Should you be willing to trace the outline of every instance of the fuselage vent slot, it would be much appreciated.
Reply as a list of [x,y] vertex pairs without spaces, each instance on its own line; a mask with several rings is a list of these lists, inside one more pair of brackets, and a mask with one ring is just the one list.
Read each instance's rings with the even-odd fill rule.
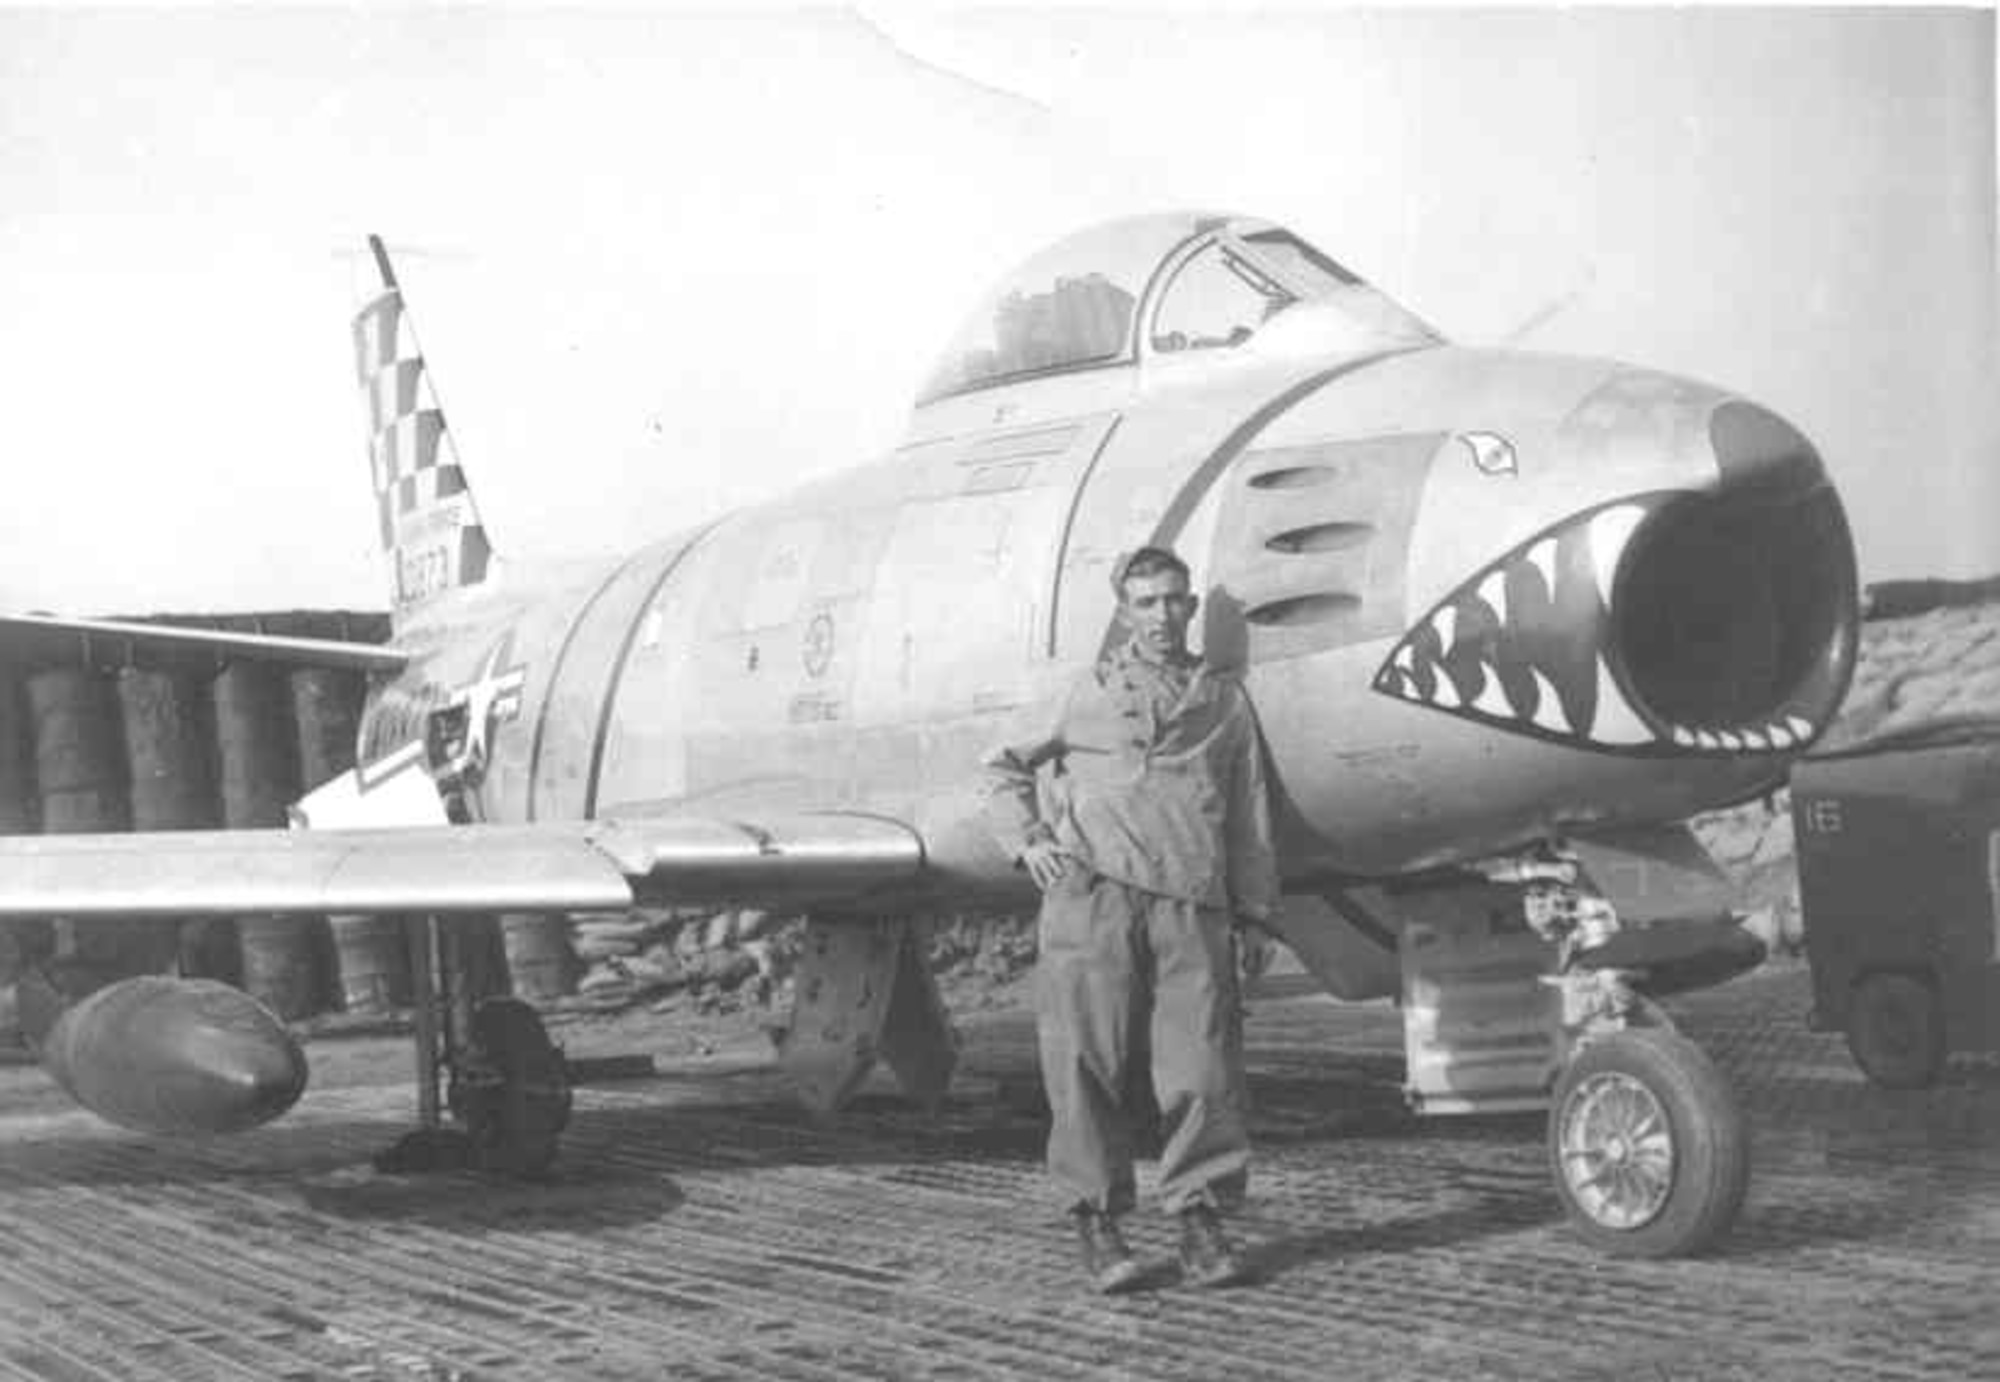
[[1272,551],[1296,554],[1324,553],[1345,551],[1366,544],[1374,534],[1374,525],[1364,522],[1334,521],[1302,526],[1285,530],[1266,539],[1265,546]]
[[1344,592],[1320,592],[1267,601],[1251,607],[1245,615],[1249,622],[1260,627],[1297,628],[1325,623],[1350,616],[1360,608],[1362,601],[1358,596]]
[[1314,487],[1334,482],[1342,474],[1337,467],[1320,465],[1300,465],[1277,468],[1248,476],[1247,484],[1250,488],[1261,490],[1298,489]]

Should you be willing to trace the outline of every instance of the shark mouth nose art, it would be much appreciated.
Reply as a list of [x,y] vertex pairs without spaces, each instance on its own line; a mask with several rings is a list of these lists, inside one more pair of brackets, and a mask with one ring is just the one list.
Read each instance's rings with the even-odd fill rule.
[[[1372,682],[1374,690],[1410,703],[1526,735],[1612,752],[1734,755],[1795,750],[1815,737],[1832,708],[1789,675],[1747,698],[1667,698],[1672,713],[1662,713],[1627,667],[1626,648],[1636,641],[1619,623],[1635,617],[1620,582],[1665,591],[1683,571],[1647,580],[1634,567],[1660,564],[1658,530],[1672,530],[1689,496],[1675,490],[1627,497],[1575,514],[1521,544],[1459,585],[1408,631],[1381,665]],[[1746,588],[1764,573],[1753,570],[1740,594],[1711,579],[1691,613],[1658,598],[1644,599],[1636,619],[1670,624],[1677,636],[1714,642],[1718,624],[1736,640],[1766,637],[1787,609],[1772,613],[1767,591]],[[1667,560],[1686,562],[1686,554],[1670,551]]]

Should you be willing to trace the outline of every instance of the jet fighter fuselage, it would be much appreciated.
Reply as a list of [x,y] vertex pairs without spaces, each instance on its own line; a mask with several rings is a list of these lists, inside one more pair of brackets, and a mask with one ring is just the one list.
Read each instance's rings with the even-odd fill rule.
[[[680,532],[633,555],[538,586],[516,571],[412,604],[397,635],[413,662],[372,694],[362,733],[362,785],[412,763],[424,714],[457,697],[484,743],[477,813],[492,822],[837,808],[910,822],[923,840],[927,899],[1026,899],[1027,879],[991,844],[980,818],[980,760],[1016,717],[1045,706],[1116,637],[1111,570],[1140,544],[1172,545],[1191,563],[1203,602],[1197,648],[1244,675],[1270,752],[1288,879],[1380,878],[1493,854],[1541,838],[1674,819],[1770,789],[1835,712],[1855,654],[1855,567],[1841,507],[1812,444],[1777,415],[1717,388],[1612,362],[1452,346],[1284,233],[1242,221],[1148,218],[1125,229],[1167,246],[1129,294],[1058,246],[972,317],[976,348],[948,357],[899,448],[883,460]],[[1174,323],[1230,315],[1223,289],[1190,277],[1215,258],[1265,297],[1233,332]],[[1064,331],[1101,347],[1080,361],[1062,356]]]

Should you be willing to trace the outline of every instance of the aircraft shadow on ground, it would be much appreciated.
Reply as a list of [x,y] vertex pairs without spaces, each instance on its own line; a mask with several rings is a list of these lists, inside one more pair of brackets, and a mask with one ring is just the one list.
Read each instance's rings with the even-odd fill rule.
[[[662,1164],[704,1167],[971,1162],[1040,1163],[1050,1117],[1032,1061],[969,1073],[971,1089],[952,1093],[930,1110],[893,1092],[865,1091],[834,1117],[816,1116],[794,1101],[775,1078],[723,1078],[714,1085],[676,1076],[628,1085],[681,1084],[686,1097],[591,1106],[585,1094],[571,1120],[550,1186],[658,1181]],[[459,1171],[380,1176],[348,1186],[340,1178],[357,1176],[410,1126],[394,1117],[338,1118],[317,1116],[226,1138],[177,1138],[108,1134],[95,1124],[73,1137],[51,1136],[0,1148],[0,1184],[101,1186],[250,1181],[279,1178],[316,1185],[360,1214],[380,1205],[419,1204],[427,1186],[515,1184],[502,1177]],[[1382,1081],[1391,1063],[1366,1059],[1329,1061],[1321,1073],[1250,1074],[1256,1139],[1293,1148],[1363,1138],[1409,1135],[1413,1122],[1393,1085]],[[1424,1136],[1459,1135],[1456,1128],[1426,1128]],[[1141,1155],[1149,1152],[1142,1111]]]
[[[808,1165],[971,1161],[1040,1163],[1047,1135],[1050,1114],[1033,1064],[984,1065],[931,1110],[892,1092],[866,1090],[829,1118],[802,1108],[773,1081],[707,1097],[694,1085],[687,1099],[581,1111],[569,1136],[567,1157],[616,1156],[620,1147],[641,1145],[654,1154],[732,1165]],[[1414,1122],[1396,1086],[1381,1077],[1401,1069],[1400,1061],[1338,1059],[1313,1074],[1250,1072],[1254,1138],[1293,1147],[1371,1137],[1409,1136]],[[1136,1110],[1141,1156],[1150,1155],[1157,1140],[1156,1115],[1143,1105]],[[1490,1132],[1496,1120],[1480,1120]]]
[[[1049,1120],[1031,1052],[980,1062],[934,1110],[872,1087],[835,1118],[818,1118],[793,1102],[774,1073],[764,1068],[718,1079],[676,1073],[624,1087],[628,1096],[597,1102],[583,1092],[551,1177],[538,1183],[463,1171],[387,1176],[370,1171],[370,1159],[408,1129],[397,1117],[309,1117],[228,1139],[187,1140],[108,1135],[95,1129],[0,1146],[0,1189],[235,1184],[286,1213],[286,1202],[332,1218],[402,1220],[464,1228],[617,1225],[668,1215],[683,1201],[676,1175],[793,1166],[1039,1170]],[[1717,1254],[1734,1261],[1908,1234],[1963,1210],[1951,1169],[2000,1123],[1989,1092],[2000,1087],[2000,1069],[1979,1062],[1954,1066],[1936,1091],[1906,1094],[1860,1088],[1829,1101],[1793,1077],[1770,1090],[1779,1105],[1756,1113],[1759,1156],[1744,1216]],[[1381,1054],[1301,1055],[1284,1051],[1251,1071],[1253,1141],[1272,1156],[1338,1158],[1342,1147],[1412,1145],[1462,1199],[1441,1209],[1281,1236],[1260,1246],[1258,1270],[1277,1273],[1322,1256],[1442,1245],[1561,1221],[1557,1199],[1541,1167],[1542,1115],[1421,1119],[1406,1110],[1398,1088],[1401,1060]],[[1846,1161],[1866,1192],[1838,1198],[1788,1199],[1781,1177],[1801,1172],[1816,1177]],[[1140,1135],[1140,1156],[1156,1155],[1158,1138]],[[1754,1106],[1760,1096],[1754,1079],[1743,1093]],[[1495,1152],[1509,1164],[1498,1184]]]
[[1259,1279],[1274,1277],[1328,1258],[1390,1255],[1425,1249],[1448,1248],[1518,1231],[1554,1225],[1561,1219],[1552,1196],[1540,1198],[1504,1195],[1483,1197],[1435,1212],[1412,1214],[1360,1224],[1331,1225],[1260,1241],[1248,1256],[1251,1273]]
[[307,1207],[316,1213],[345,1220],[379,1220],[473,1231],[503,1226],[509,1232],[551,1231],[573,1233],[625,1228],[664,1217],[685,1202],[685,1196],[673,1178],[640,1168],[558,1164],[545,1179],[530,1180],[464,1171],[309,1180],[296,1188]]

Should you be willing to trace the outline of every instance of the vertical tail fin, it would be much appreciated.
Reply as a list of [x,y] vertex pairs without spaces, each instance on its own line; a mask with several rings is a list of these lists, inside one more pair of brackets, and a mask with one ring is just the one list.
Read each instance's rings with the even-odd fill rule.
[[380,238],[370,235],[368,241],[382,289],[355,317],[353,327],[357,372],[369,416],[371,468],[382,542],[392,567],[392,619],[399,624],[421,606],[449,590],[476,585],[486,580],[494,557],[407,314],[396,277]]

